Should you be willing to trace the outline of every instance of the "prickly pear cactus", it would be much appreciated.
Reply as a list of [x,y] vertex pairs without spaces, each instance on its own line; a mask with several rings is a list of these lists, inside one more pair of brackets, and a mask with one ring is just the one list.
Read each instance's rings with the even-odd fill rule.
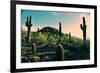
[[26,26],[28,28],[26,41],[27,41],[28,44],[29,41],[29,37],[31,29],[32,24],[31,21],[31,16],[29,17],[27,17]]

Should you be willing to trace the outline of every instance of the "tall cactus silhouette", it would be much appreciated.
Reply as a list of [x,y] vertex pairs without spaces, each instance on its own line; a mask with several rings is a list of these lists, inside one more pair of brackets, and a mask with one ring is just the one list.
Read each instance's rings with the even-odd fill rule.
[[69,32],[69,41],[71,38],[71,32]]
[[59,22],[59,41],[61,41],[62,31],[61,22]]
[[37,28],[37,32],[41,31],[39,30],[41,29]]
[[80,24],[81,29],[83,32],[83,42],[85,45],[86,37],[86,26],[87,28],[86,24],[85,17],[83,17],[83,24]]
[[29,17],[27,17],[26,26],[28,28],[26,41],[27,41],[28,44],[29,41],[29,37],[31,29],[32,24],[31,21],[31,16]]

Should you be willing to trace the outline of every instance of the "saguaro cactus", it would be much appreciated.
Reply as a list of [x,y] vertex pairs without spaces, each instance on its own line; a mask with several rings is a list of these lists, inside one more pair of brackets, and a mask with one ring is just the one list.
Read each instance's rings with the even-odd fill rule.
[[63,44],[59,44],[58,43],[56,52],[57,58],[56,56],[57,61],[63,61],[64,59],[64,49],[62,45]]
[[80,24],[81,29],[83,32],[83,42],[85,42],[86,38],[86,24],[85,17],[83,17],[83,24]]
[[27,17],[26,26],[28,28],[26,41],[29,42],[29,37],[32,24],[31,21],[31,16],[29,17]]
[[39,30],[41,29],[37,28],[37,32],[41,31]]
[[60,21],[59,23],[59,41],[61,41],[62,30],[61,23]]
[[71,38],[71,32],[69,32],[69,41]]

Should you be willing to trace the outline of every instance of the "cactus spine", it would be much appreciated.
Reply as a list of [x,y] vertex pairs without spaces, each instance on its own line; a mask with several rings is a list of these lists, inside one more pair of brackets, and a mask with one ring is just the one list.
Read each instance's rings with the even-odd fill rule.
[[28,28],[26,41],[27,41],[28,44],[29,41],[29,37],[31,29],[32,24],[31,21],[31,16],[29,17],[27,17],[26,26]]
[[83,24],[80,24],[81,29],[83,32],[83,42],[85,45],[86,37],[86,26],[87,28],[86,24],[85,17],[83,17]]
[[59,22],[59,41],[61,41],[62,31],[61,22]]

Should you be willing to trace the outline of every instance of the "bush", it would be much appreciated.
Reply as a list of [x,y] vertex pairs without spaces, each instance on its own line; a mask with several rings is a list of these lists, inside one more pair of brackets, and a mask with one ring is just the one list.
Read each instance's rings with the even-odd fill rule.
[[46,36],[40,32],[33,32],[32,35],[32,41],[34,42],[38,41],[42,42],[46,42],[47,40],[47,36]]

